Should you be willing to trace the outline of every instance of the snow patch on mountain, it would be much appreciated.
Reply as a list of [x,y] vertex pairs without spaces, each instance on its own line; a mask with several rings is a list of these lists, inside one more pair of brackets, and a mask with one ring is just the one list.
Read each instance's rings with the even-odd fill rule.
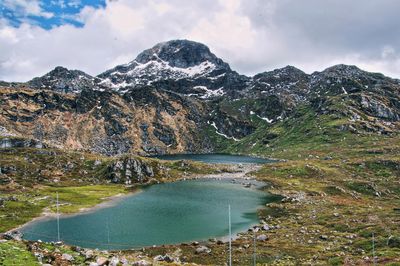
[[223,87],[220,88],[216,90],[211,90],[209,89],[205,86],[196,86],[192,88],[195,89],[199,89],[204,91],[204,95],[200,96],[200,98],[205,99],[213,97],[223,96],[226,93],[223,91]]
[[258,115],[257,116],[257,117],[267,122],[267,123],[271,123],[275,120],[271,119],[270,119],[266,117],[262,117]]
[[176,80],[200,77],[210,73],[216,69],[216,65],[209,61],[202,62],[202,63],[195,66],[184,68],[170,66],[168,62],[164,61],[157,57],[157,60],[153,60],[145,63],[140,63],[136,61],[131,62],[129,67],[133,68],[125,73],[123,73],[117,70],[110,73],[107,78],[102,80],[101,84],[107,85],[116,90],[124,88],[128,86],[143,85],[150,85],[154,82],[158,81],[171,79]]
[[207,121],[207,123],[214,127],[216,131],[214,132],[217,134],[221,136],[222,136],[227,139],[231,139],[237,142],[238,140],[239,142],[239,140],[232,136],[233,137],[227,136],[227,135],[220,132],[219,131],[218,127],[216,126],[215,122],[211,122],[210,124],[210,121]]

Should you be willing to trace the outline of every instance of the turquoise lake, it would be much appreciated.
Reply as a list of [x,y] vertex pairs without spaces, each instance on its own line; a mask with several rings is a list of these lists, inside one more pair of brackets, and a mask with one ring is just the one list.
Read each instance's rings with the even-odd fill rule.
[[[257,209],[262,208],[267,203],[273,201],[276,197],[260,190],[255,186],[247,188],[240,184],[228,179],[217,180],[207,179],[197,179],[152,185],[144,188],[140,192],[114,201],[110,206],[71,216],[61,216],[60,221],[60,236],[62,241],[68,244],[82,247],[115,250],[138,248],[155,245],[170,244],[206,240],[210,238],[222,238],[228,236],[228,206],[231,205],[232,233],[237,233],[246,230],[258,222]],[[32,222],[23,227],[21,231],[27,240],[57,241],[57,221],[54,217]],[[213,161],[221,161],[223,154],[207,159]],[[224,162],[240,159],[234,155],[234,159],[226,157]],[[241,163],[249,162],[250,158],[246,158]],[[199,155],[197,159],[206,158]]]

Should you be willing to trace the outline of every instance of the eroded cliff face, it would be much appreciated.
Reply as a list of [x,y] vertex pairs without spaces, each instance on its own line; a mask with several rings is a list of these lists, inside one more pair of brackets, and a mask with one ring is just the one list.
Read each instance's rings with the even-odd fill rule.
[[208,149],[207,145],[198,145],[199,132],[202,124],[201,115],[206,112],[205,107],[199,102],[188,100],[182,100],[177,96],[166,92],[154,90],[150,91],[135,92],[136,95],[121,95],[112,92],[84,91],[80,94],[61,94],[51,91],[39,91],[26,88],[9,89],[1,88],[0,97],[2,102],[0,119],[1,125],[7,125],[7,130],[16,136],[34,139],[46,143],[50,146],[79,150],[88,150],[104,154],[111,155],[131,152],[141,154],[185,152],[190,151],[200,151],[204,149]]

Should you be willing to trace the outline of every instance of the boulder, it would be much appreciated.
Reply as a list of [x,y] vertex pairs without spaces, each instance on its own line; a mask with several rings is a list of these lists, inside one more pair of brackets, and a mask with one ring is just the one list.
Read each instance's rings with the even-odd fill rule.
[[93,258],[94,254],[93,250],[87,250],[84,254],[86,260]]
[[98,257],[96,261],[97,265],[100,266],[107,265],[108,261],[109,263],[108,258],[102,257]]
[[62,258],[63,260],[72,261],[74,260],[74,257],[71,255],[66,253],[62,255]]
[[34,252],[34,255],[37,259],[39,263],[42,263],[44,255],[43,254],[43,253],[38,252]]
[[120,261],[118,257],[112,257],[109,263],[110,266],[117,266],[118,265]]
[[262,234],[256,237],[258,238],[255,238],[259,241],[264,241],[268,240],[268,236],[264,234]]
[[164,256],[164,260],[163,261],[170,263],[175,261],[173,257],[167,254],[165,255]]
[[140,261],[133,262],[133,264],[131,265],[136,266],[149,266],[153,264],[144,260],[140,260]]
[[328,236],[326,235],[321,235],[319,238],[322,240],[328,240]]
[[24,235],[20,232],[16,230],[14,231],[5,233],[3,236],[4,239],[9,240],[14,240],[21,241],[23,236]]
[[205,246],[201,246],[197,248],[196,247],[195,253],[198,254],[207,254],[211,253],[211,249]]
[[165,256],[159,255],[156,256],[152,259],[155,261],[163,261],[164,257]]
[[164,255],[158,255],[155,257],[154,258],[155,261],[162,261],[167,262],[171,263],[169,262],[174,262],[174,257],[173,259],[170,255],[166,254],[167,255],[162,256]]
[[268,224],[266,224],[262,226],[262,230],[267,231],[271,230],[271,229]]

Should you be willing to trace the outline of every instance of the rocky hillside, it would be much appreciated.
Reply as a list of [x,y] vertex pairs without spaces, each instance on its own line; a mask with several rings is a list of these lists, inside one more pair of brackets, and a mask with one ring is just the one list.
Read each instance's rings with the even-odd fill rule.
[[[229,65],[215,55],[204,44],[183,40],[175,40],[159,44],[141,53],[130,63],[118,66],[95,77],[80,71],[58,67],[44,76],[25,83],[0,83],[0,133],[2,137],[27,138],[46,145],[69,149],[91,151],[112,155],[131,152],[141,154],[224,151],[231,150],[253,152],[271,147],[275,143],[282,143],[287,132],[296,128],[299,142],[312,133],[319,134],[323,132],[339,139],[341,132],[356,134],[396,134],[400,127],[400,81],[375,73],[366,72],[354,66],[338,65],[310,75],[292,66],[261,73],[251,77],[241,75],[231,69]],[[305,130],[302,121],[309,121],[310,126]],[[317,119],[324,122],[318,124]]]
[[27,86],[37,89],[49,89],[60,92],[69,93],[78,93],[85,89],[93,89],[95,85],[100,80],[91,76],[81,71],[77,70],[69,70],[63,67],[59,66],[42,77],[38,77],[33,79],[27,83]]

